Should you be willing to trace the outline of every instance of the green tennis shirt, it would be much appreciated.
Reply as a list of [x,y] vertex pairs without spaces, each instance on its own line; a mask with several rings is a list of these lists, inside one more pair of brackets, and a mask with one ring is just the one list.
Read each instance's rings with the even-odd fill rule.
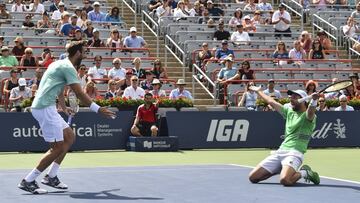
[[312,121],[308,120],[306,116],[306,111],[301,113],[295,111],[291,108],[282,107],[281,110],[282,115],[286,121],[285,130],[285,140],[281,143],[280,149],[289,150],[296,150],[300,152],[305,153],[307,149],[312,134],[315,128],[316,124],[316,114]]
[[55,105],[57,97],[64,89],[65,85],[68,85],[76,83],[80,83],[79,79],[78,79],[76,70],[70,61],[66,58],[66,59],[57,61],[50,64],[49,68],[45,72],[42,78],[38,89],[35,96],[34,100],[32,104],[32,108],[38,109],[45,108],[49,106]]

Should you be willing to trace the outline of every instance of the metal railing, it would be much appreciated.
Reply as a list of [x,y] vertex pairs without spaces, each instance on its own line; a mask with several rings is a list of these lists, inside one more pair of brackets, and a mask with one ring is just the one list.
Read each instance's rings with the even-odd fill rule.
[[185,64],[186,57],[185,53],[170,36],[166,35],[165,38],[165,64],[167,64],[168,58],[168,51],[174,56],[181,65],[183,69],[182,72],[182,77],[185,78]]
[[292,12],[298,16],[300,17],[301,25],[302,30],[304,27],[304,23],[303,18],[305,17],[304,13],[304,9],[302,5],[297,2],[293,0],[287,0],[283,1],[283,6],[284,4],[287,9],[288,10]]
[[320,17],[319,15],[315,14],[314,14],[312,19],[313,21],[313,28],[312,33],[314,37],[315,31],[315,29],[322,30],[334,41],[335,41],[336,49],[337,51],[338,49],[338,48],[341,44],[341,40],[339,36],[339,29],[326,20]]
[[[123,13],[124,15],[124,4],[128,7],[131,12],[134,13],[135,18],[134,21],[134,27],[136,27],[137,23],[137,13],[135,9],[133,8],[132,7],[126,0],[121,0],[122,5],[121,8],[121,15],[124,16]],[[136,3],[135,1],[131,1],[131,3],[133,3],[136,9]]]
[[[144,11],[142,11],[141,16],[142,21],[141,28],[142,33],[144,33],[144,25],[151,31],[156,38],[156,56],[159,57],[159,48],[160,50],[159,43],[159,25]],[[147,21],[150,21],[151,23],[151,25],[148,24]],[[155,31],[151,28],[154,27],[155,27]]]
[[[193,64],[192,67],[192,94],[194,97],[195,100],[195,81],[204,89],[213,100],[213,104],[216,105],[216,99],[217,101],[216,94],[216,85],[198,66],[199,65]],[[209,88],[204,85],[198,78],[198,77],[196,73],[197,70],[197,73],[203,76],[206,80],[211,90],[212,88],[213,92],[212,93],[209,89]]]
[[349,51],[348,55],[350,60],[352,56],[354,53],[357,57],[358,60],[360,57],[360,52],[354,49],[353,46],[354,45],[360,43],[360,42],[356,40],[353,38],[348,38],[348,43],[349,47],[348,51]]

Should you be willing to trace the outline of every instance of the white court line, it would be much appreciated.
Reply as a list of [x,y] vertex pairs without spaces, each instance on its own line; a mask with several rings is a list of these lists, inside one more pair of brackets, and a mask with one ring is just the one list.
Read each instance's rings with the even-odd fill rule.
[[[360,186],[360,182],[356,181],[354,181],[343,179],[330,177],[324,176],[319,176],[322,178],[333,180],[344,182],[352,183],[355,184],[359,184]],[[240,167],[247,168],[253,168],[255,167],[245,165],[235,164],[228,164],[228,165]]]

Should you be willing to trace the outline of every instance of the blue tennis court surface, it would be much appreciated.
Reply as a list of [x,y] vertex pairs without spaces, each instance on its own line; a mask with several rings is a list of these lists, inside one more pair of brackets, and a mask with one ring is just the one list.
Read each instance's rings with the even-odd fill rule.
[[49,190],[49,194],[39,195],[31,195],[17,188],[18,183],[29,170],[0,170],[0,197],[2,203],[17,202],[55,202],[59,203],[80,202],[132,202],[171,203],[175,202],[182,203],[237,203],[242,202],[246,203],[255,202],[278,203],[287,202],[298,203],[296,202],[317,203],[324,202],[329,203],[336,202],[360,202],[360,184],[322,178],[319,186],[300,182],[294,187],[284,187],[278,183],[278,175],[259,184],[250,184],[247,178],[250,168],[233,165],[190,165],[188,166],[130,167],[115,167],[68,169],[62,169],[59,176],[69,187],[68,191],[63,192],[40,184],[44,188]]

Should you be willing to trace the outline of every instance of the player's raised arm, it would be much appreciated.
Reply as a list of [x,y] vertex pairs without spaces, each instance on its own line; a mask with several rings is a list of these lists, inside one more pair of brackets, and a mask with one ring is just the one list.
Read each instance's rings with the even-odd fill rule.
[[271,97],[267,95],[262,92],[261,87],[253,86],[251,86],[248,88],[254,91],[263,99],[264,99],[267,104],[271,105],[274,109],[280,113],[281,113],[282,104],[281,104],[276,101]]
[[312,98],[308,106],[306,115],[308,120],[312,121],[314,119],[317,105],[317,102],[319,98],[319,94],[317,93],[313,93],[311,96]]

